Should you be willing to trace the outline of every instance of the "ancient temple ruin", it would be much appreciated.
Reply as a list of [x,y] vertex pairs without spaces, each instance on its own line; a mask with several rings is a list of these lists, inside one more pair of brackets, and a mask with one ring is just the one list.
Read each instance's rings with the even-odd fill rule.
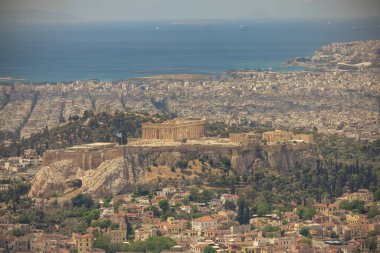
[[177,119],[173,120],[167,121],[163,123],[142,123],[142,139],[152,139],[167,140],[178,141],[186,139],[196,139],[205,136],[205,126],[206,120],[188,120]]

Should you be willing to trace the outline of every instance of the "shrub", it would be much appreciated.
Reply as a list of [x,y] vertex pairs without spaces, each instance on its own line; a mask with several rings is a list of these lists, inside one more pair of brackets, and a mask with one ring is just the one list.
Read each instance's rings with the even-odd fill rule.
[[182,169],[186,169],[188,167],[188,163],[189,161],[182,159],[178,161],[177,160],[176,166]]
[[80,194],[82,193],[78,194],[78,195],[71,199],[72,205],[75,207],[84,207],[88,209],[92,208],[94,205],[94,203],[91,196],[88,194]]

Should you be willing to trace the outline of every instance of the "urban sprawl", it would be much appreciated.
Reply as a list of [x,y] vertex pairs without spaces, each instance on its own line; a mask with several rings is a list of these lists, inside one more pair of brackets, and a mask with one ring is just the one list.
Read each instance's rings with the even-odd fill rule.
[[[147,115],[164,114],[176,119],[161,123],[143,123],[141,140],[131,139],[125,146],[114,143],[96,143],[59,150],[47,150],[43,157],[31,147],[17,157],[5,157],[0,160],[1,179],[0,194],[12,193],[9,201],[0,203],[0,252],[120,252],[123,247],[139,250],[142,243],[155,243],[154,238],[171,238],[166,248],[159,248],[162,252],[223,253],[227,252],[246,253],[329,253],[380,252],[380,226],[379,201],[373,191],[361,188],[351,192],[345,188],[341,197],[320,201],[300,200],[305,207],[290,202],[291,210],[270,212],[269,208],[256,205],[254,215],[238,194],[248,175],[227,173],[237,179],[233,189],[220,187],[214,190],[207,186],[181,183],[163,186],[157,190],[138,188],[117,196],[90,196],[74,190],[62,196],[40,197],[24,191],[25,199],[15,201],[16,180],[22,193],[22,181],[31,182],[33,191],[37,192],[40,186],[35,185],[35,175],[52,177],[55,164],[65,169],[65,158],[74,155],[84,177],[109,158],[101,149],[110,150],[127,160],[131,152],[150,152],[163,147],[179,157],[184,154],[175,153],[177,147],[189,148],[208,146],[231,148],[232,156],[248,143],[254,142],[259,157],[269,149],[261,148],[272,145],[277,151],[288,145],[313,144],[312,132],[342,136],[359,141],[374,142],[380,138],[380,40],[347,43],[335,43],[323,47],[312,56],[293,59],[285,64],[307,69],[288,72],[276,72],[257,70],[232,71],[218,76],[167,75],[110,82],[94,80],[37,84],[14,82],[0,84],[0,132],[14,134],[13,139],[4,139],[0,145],[7,147],[17,140],[27,139],[38,133],[64,125],[74,117],[82,117],[85,112],[102,113],[129,112]],[[220,123],[230,126],[264,127],[267,131],[256,133],[230,133],[229,139],[207,139],[206,122],[210,125]],[[178,162],[171,169],[171,174],[192,168],[201,179],[202,172],[212,167],[209,163],[190,158],[184,165]],[[50,227],[45,224],[57,222],[48,213],[57,209],[68,210],[67,221]],[[33,217],[17,215],[15,204],[25,209],[33,207]],[[80,189],[82,181],[67,177],[64,183],[74,189]],[[146,247],[144,252],[156,252],[154,248]],[[101,249],[104,242],[115,246]],[[152,170],[161,166],[153,165],[145,170]],[[167,163],[164,152],[160,159]],[[311,146],[302,146],[303,153]],[[38,207],[45,212],[37,213]],[[47,174],[38,174],[41,169]],[[319,170],[319,157],[316,161]]]

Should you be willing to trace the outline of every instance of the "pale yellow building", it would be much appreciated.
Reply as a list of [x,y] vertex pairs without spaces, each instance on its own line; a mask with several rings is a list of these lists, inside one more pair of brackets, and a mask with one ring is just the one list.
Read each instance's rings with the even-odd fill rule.
[[374,197],[372,192],[366,189],[359,189],[357,192],[349,193],[344,194],[342,197],[337,198],[337,199],[336,203],[339,204],[343,201],[352,201],[356,200],[365,202],[366,203],[371,203],[374,201]]
[[317,212],[318,212],[326,216],[332,215],[335,212],[339,209],[337,204],[315,204],[314,206]]
[[349,224],[358,224],[360,219],[362,218],[358,215],[356,214],[349,214],[347,215],[346,216],[346,222]]
[[89,233],[85,235],[82,235],[74,233],[72,237],[73,237],[73,241],[75,242],[76,248],[78,253],[88,253],[93,248],[93,244],[94,238],[93,234]]
[[358,192],[355,192],[347,195],[347,200],[351,201],[356,200],[363,201],[367,203],[368,202],[373,202],[373,193],[366,189],[359,189]]

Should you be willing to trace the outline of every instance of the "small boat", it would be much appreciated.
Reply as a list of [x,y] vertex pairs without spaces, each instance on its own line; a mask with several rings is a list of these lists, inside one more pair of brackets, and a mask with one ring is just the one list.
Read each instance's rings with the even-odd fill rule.
[[364,30],[368,30],[368,28],[352,27],[352,30],[359,30],[357,31]]
[[249,27],[248,27],[244,25],[240,25],[240,30],[249,30]]

